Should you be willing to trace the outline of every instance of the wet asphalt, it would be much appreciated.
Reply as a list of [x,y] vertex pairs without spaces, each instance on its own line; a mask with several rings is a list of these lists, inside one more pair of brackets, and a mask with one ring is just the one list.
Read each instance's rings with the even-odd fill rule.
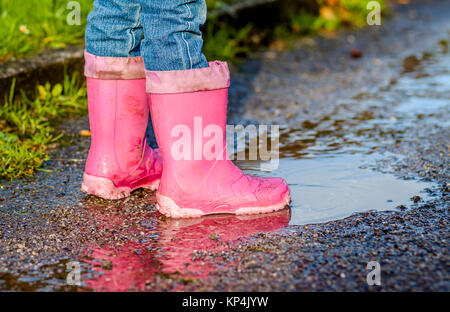
[[[350,146],[391,156],[373,164],[372,170],[391,173],[401,179],[412,179],[433,182],[426,199],[416,197],[394,211],[355,213],[346,218],[317,224],[289,225],[289,210],[265,216],[243,217],[218,216],[201,219],[179,221],[167,219],[154,210],[154,193],[140,190],[127,199],[112,202],[85,195],[79,191],[85,158],[89,147],[89,138],[81,137],[78,131],[89,128],[87,117],[69,121],[60,128],[65,134],[63,142],[54,149],[51,160],[44,166],[50,173],[40,172],[31,178],[0,183],[0,290],[41,291],[141,290],[242,291],[448,291],[450,287],[450,262],[447,243],[449,234],[448,197],[449,188],[448,169],[449,127],[448,92],[440,90],[435,78],[425,91],[413,91],[428,78],[445,77],[448,82],[448,43],[450,39],[449,5],[444,1],[411,1],[410,5],[398,6],[393,17],[382,20],[382,26],[371,26],[359,31],[344,31],[331,35],[303,38],[287,49],[258,52],[234,70],[230,98],[229,123],[266,123],[283,125],[281,155],[301,159],[302,155],[320,153],[314,147],[331,138],[336,139],[333,146],[340,150]],[[421,96],[438,98],[448,104],[437,114],[416,114],[409,122],[398,125],[372,122],[376,120],[393,120],[396,106],[417,96]],[[369,261],[380,263],[381,285],[368,285],[367,278]],[[68,265],[71,261],[80,266],[82,285],[68,285]],[[291,138],[292,131],[308,131],[317,129],[315,139],[302,142]],[[358,138],[351,142],[343,140],[349,133]],[[373,124],[363,131],[359,125]],[[405,81],[412,81],[404,90]],[[436,68],[434,64],[447,65]]]

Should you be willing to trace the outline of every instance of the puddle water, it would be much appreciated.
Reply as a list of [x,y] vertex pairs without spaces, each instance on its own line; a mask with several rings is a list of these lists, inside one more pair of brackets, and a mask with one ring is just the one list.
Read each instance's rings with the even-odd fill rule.
[[[438,131],[449,124],[447,117],[450,111],[450,60],[447,54],[438,59],[428,57],[426,62],[421,63],[421,76],[414,72],[415,77],[403,76],[392,89],[372,95],[366,94],[337,108],[333,114],[315,122],[303,122],[301,129],[285,129],[281,136],[279,168],[269,173],[259,171],[261,163],[248,161],[238,163],[247,173],[268,176],[272,175],[286,178],[291,190],[292,204],[291,226],[322,222],[344,218],[354,213],[372,210],[395,210],[400,206],[411,206],[411,197],[418,195],[424,200],[428,199],[428,190],[437,187],[432,183],[400,179],[389,173],[384,173],[380,170],[373,170],[376,166],[377,160],[399,159],[399,156],[377,153],[378,148],[403,139],[406,132],[417,126],[419,120],[436,125]],[[368,110],[360,110],[366,106]]]
[[[184,284],[206,277],[214,267],[213,263],[224,265],[235,265],[235,263],[224,262],[222,258],[203,260],[197,260],[203,251],[219,253],[240,238],[260,232],[272,232],[283,228],[288,225],[290,217],[290,209],[284,210],[268,214],[252,216],[236,216],[218,215],[201,218],[179,220],[175,219],[157,220],[154,214],[144,216],[140,219],[146,221],[136,227],[127,229],[129,235],[130,231],[144,234],[144,239],[126,241],[124,244],[119,244],[96,246],[87,246],[88,252],[87,256],[88,260],[83,260],[95,273],[94,277],[84,281],[84,288],[99,291],[117,291],[154,289],[155,285],[150,284],[156,279],[174,279],[180,282],[180,291]],[[114,224],[120,227],[126,223],[126,218],[123,214],[99,212],[106,207],[91,205],[85,208],[97,222],[98,231],[102,231]]]
[[[400,180],[393,175],[372,170],[367,165],[373,165],[377,158],[373,155],[364,156],[358,155],[341,155],[341,156],[306,159],[299,159],[285,158],[280,160],[279,169],[273,173],[286,179],[290,187],[292,200],[292,210],[290,224],[295,225],[324,222],[344,218],[355,212],[362,212],[372,210],[394,210],[401,205],[407,206],[411,204],[410,197],[419,195],[425,200],[427,196],[423,189],[432,187],[431,183],[420,182],[412,180]],[[248,165],[245,170],[250,173],[261,174]]]
[[449,104],[448,99],[428,98],[413,98],[408,101],[401,104],[394,109],[394,112],[405,114],[417,115],[418,114],[433,115],[437,113],[442,109],[447,109]]

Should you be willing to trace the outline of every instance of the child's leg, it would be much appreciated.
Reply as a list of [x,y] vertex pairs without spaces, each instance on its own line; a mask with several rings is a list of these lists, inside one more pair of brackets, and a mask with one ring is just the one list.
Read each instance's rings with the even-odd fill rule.
[[140,20],[140,13],[141,9],[140,0],[96,0],[94,3],[94,10],[88,15],[88,24],[86,28],[86,49],[89,53],[97,56],[118,57],[127,57],[140,56],[140,45],[143,35],[143,31]]
[[205,0],[140,0],[142,6],[141,19],[145,32],[145,37],[141,45],[141,53],[144,59],[146,70],[163,71],[190,69],[208,67],[206,59],[202,52],[203,41],[200,27],[205,21],[207,12]]

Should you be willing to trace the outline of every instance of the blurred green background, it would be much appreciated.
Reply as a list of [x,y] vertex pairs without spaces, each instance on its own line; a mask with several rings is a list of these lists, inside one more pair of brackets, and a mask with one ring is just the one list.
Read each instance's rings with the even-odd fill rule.
[[[76,0],[80,5],[80,25],[67,25],[67,15],[72,11],[67,7],[71,0],[0,0],[0,63],[42,50],[44,48],[62,48],[72,44],[83,44],[87,15],[92,8],[93,0]],[[299,3],[315,4],[318,9],[310,10],[301,10],[291,13],[286,20],[275,27],[274,32],[279,37],[285,37],[291,34],[306,34],[322,30],[333,30],[343,25],[348,26],[364,26],[367,12],[366,6],[369,0],[298,0]],[[207,28],[207,40],[211,41],[205,45],[205,54],[211,57],[229,60],[243,50],[236,47],[246,46],[247,35],[251,32],[252,24],[234,30],[233,25],[223,25]],[[246,0],[206,0],[209,11],[224,9],[229,5],[240,2],[242,4]],[[218,24],[215,20],[210,20],[208,24]],[[384,9],[384,0],[379,0],[380,3]]]
[[0,0],[0,62],[9,60],[16,57],[38,51],[45,47],[60,48],[72,44],[82,43],[84,36],[84,30],[86,23],[86,16],[92,8],[93,0],[76,0],[80,3],[81,13],[81,25],[68,25],[66,20],[67,16],[70,12],[67,8],[68,0]]

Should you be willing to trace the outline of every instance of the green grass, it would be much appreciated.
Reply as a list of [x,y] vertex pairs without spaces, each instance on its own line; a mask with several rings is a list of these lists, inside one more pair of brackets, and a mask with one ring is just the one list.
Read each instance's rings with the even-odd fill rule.
[[213,60],[234,61],[240,55],[247,55],[251,50],[246,42],[249,33],[252,29],[252,25],[250,23],[241,29],[235,29],[222,24],[222,27],[217,27],[214,21],[207,24],[205,36],[207,39],[204,43],[203,52],[208,60]]
[[0,63],[42,50],[44,48],[61,48],[73,44],[79,44],[83,42],[87,14],[92,8],[93,0],[77,0],[80,4],[81,9],[80,16],[81,25],[67,25],[67,16],[71,11],[67,9],[68,0],[0,0]]
[[14,85],[12,86],[10,95],[5,98],[4,103],[0,111],[0,161],[2,165],[0,169],[0,178],[9,179],[32,175],[35,170],[42,166],[43,162],[49,159],[48,148],[58,140],[63,135],[56,132],[55,125],[64,118],[77,115],[81,115],[87,113],[86,92],[84,81],[79,74],[75,73],[72,77],[66,75],[63,84],[37,86],[34,99],[27,98],[23,92],[21,96],[14,97]]
[[[362,27],[367,25],[367,16],[370,11],[367,8],[367,4],[372,0],[342,0],[338,1],[326,0],[322,0],[318,15],[313,15],[309,12],[305,11],[301,11],[293,14],[290,19],[290,25],[292,32],[313,33],[322,30],[333,31],[343,26],[358,27]],[[385,0],[378,0],[382,12],[385,12],[386,6]]]

